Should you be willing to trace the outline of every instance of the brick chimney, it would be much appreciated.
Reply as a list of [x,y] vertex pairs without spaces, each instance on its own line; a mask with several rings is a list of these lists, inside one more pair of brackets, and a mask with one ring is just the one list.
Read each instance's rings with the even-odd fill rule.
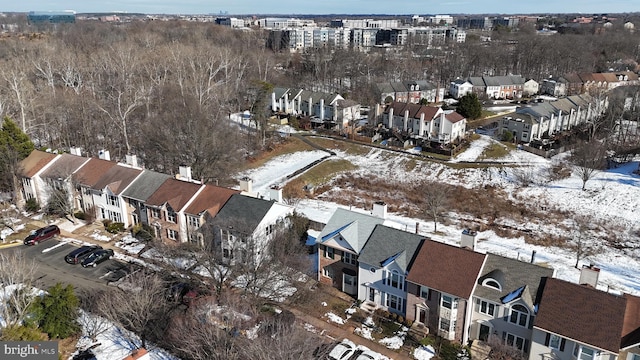
[[599,279],[600,269],[596,267],[592,264],[588,265],[583,265],[580,273],[579,284],[584,285],[588,285],[596,289]]

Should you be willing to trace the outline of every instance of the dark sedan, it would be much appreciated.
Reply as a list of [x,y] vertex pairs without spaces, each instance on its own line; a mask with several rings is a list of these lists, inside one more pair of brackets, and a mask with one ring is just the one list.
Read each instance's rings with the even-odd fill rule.
[[109,249],[102,249],[93,252],[84,259],[80,264],[84,267],[95,267],[100,263],[108,259],[112,258],[114,254],[113,250]]

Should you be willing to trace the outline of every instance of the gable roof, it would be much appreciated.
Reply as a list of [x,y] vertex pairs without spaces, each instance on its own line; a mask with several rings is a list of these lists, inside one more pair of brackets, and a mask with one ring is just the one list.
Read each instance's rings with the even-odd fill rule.
[[623,324],[621,345],[621,349],[623,349],[640,344],[640,297],[627,294],[625,294],[626,302],[626,306]]
[[544,278],[544,286],[535,320],[534,327],[602,349],[615,353],[619,352],[625,312],[625,298],[597,290],[591,287],[576,284],[553,278]]
[[253,233],[257,227],[267,214],[275,202],[243,195],[241,194],[233,194],[217,213],[212,222],[215,226],[232,227],[242,233],[247,234]]
[[169,204],[172,209],[177,212],[181,210],[185,205],[196,193],[203,185],[185,181],[169,178],[147,199],[146,204],[152,206],[161,206],[166,203]]
[[437,107],[417,104],[398,102],[394,101],[385,108],[384,113],[388,114],[391,108],[392,110],[393,108],[394,116],[403,116],[407,110],[409,118],[418,119],[424,114],[424,120],[429,121],[436,117],[441,108]]
[[407,281],[426,286],[433,289],[462,298],[466,299],[470,298],[476,282],[482,268],[486,255],[462,248],[438,242],[431,240],[424,242],[417,254],[407,277]]
[[318,243],[328,242],[339,234],[346,242],[353,251],[359,254],[373,231],[376,225],[381,224],[385,221],[380,218],[371,215],[359,213],[340,208],[338,208],[334,213],[325,226],[318,237]]
[[111,167],[116,166],[116,163],[110,161],[94,158],[92,158],[88,161],[74,173],[73,178],[79,184],[93,188],[99,180]]
[[445,117],[448,121],[452,123],[456,123],[460,121],[465,119],[465,117],[455,111],[454,111],[445,115]]
[[94,189],[99,190],[109,187],[109,189],[113,194],[118,195],[133,181],[143,170],[120,165],[112,166],[94,185]]
[[[494,254],[488,253],[486,260],[476,286],[474,293],[475,296],[497,303],[503,302],[506,296],[519,289],[526,287],[529,292],[520,292],[517,296],[523,300],[532,309],[536,299],[535,299],[542,277],[553,277],[553,269],[517,260]],[[487,279],[495,279],[500,285],[503,290],[500,290],[480,285]]]
[[144,170],[141,175],[136,178],[133,182],[121,195],[132,199],[144,202],[168,179],[172,177],[170,175],[164,174],[149,170]]
[[85,163],[91,159],[88,158],[64,153],[50,166],[46,170],[41,173],[41,176],[45,178],[66,178],[70,176]]
[[403,231],[378,224],[374,229],[366,243],[362,249],[357,261],[379,268],[384,266],[389,262],[394,261],[406,273],[412,260],[423,242],[423,237],[416,234]]
[[240,193],[240,191],[222,187],[211,185],[205,185],[205,188],[202,190],[185,210],[185,213],[196,215],[200,214],[204,211],[208,212],[211,217],[215,216],[222,207],[229,199],[234,194]]
[[47,164],[55,159],[57,155],[37,150],[33,150],[26,158],[20,161],[19,167],[21,175],[27,178],[30,178],[34,176],[47,165]]

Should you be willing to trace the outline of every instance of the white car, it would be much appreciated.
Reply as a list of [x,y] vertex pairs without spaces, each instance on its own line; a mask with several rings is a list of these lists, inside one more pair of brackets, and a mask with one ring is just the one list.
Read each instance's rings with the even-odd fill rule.
[[356,349],[356,345],[351,341],[345,338],[341,343],[339,343],[333,348],[329,354],[329,359],[336,360],[345,360],[350,358],[354,353]]
[[380,360],[382,359],[382,355],[376,352],[366,349],[368,350],[363,351],[356,359],[357,360]]

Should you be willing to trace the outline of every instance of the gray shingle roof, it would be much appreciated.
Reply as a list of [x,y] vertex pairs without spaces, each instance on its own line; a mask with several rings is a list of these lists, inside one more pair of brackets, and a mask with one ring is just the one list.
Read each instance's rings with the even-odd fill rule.
[[122,196],[132,199],[144,202],[168,179],[172,176],[148,170],[144,170],[142,174],[122,193]]
[[238,194],[234,194],[229,199],[222,207],[214,218],[212,222],[215,226],[219,226],[226,227],[231,226],[238,231],[245,234],[249,234],[253,233],[259,224],[264,218],[275,202]]
[[368,240],[362,249],[359,256],[358,261],[376,267],[380,268],[385,261],[397,255],[394,262],[406,272],[407,272],[412,259],[415,255],[423,241],[424,237],[404,231],[399,230],[382,225],[376,225]]
[[355,252],[359,254],[377,224],[382,224],[385,220],[371,215],[359,213],[340,208],[338,207],[321,232],[317,239],[319,243],[329,240],[335,236],[337,231],[345,239]]
[[[524,286],[528,289],[529,298],[526,299],[527,292],[522,293],[523,300],[531,307],[535,300],[536,295],[540,284],[541,278],[553,276],[553,269],[489,253],[473,295],[493,302],[500,303],[503,297],[512,292]],[[488,278],[492,278],[498,281],[502,287],[502,291],[481,285],[483,281]]]

